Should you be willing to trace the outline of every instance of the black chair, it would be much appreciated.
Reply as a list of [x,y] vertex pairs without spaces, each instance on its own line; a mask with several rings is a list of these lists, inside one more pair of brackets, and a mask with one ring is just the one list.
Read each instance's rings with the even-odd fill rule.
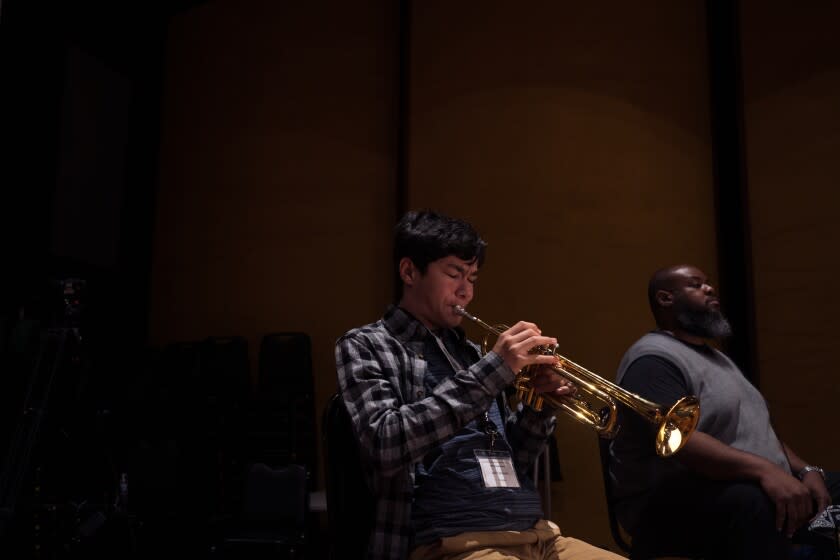
[[[244,469],[237,450],[240,430],[239,419],[249,387],[248,346],[244,336],[210,337],[202,340],[171,343],[164,348],[157,362],[156,383],[152,387],[150,411],[142,411],[144,424],[149,417],[149,444],[167,452],[154,458],[139,457],[148,478],[141,480],[149,490],[148,496],[157,495],[157,500],[142,499],[151,507],[158,508],[156,504],[165,503],[190,541],[205,541],[206,527],[216,519],[239,510]],[[163,492],[172,482],[177,486],[177,492]],[[167,480],[163,473],[175,472],[174,481]],[[139,477],[134,477],[135,486]]]
[[243,417],[250,391],[250,373],[247,341],[243,336],[207,337],[199,344],[198,385],[193,388],[199,401],[192,411],[196,414],[191,430],[183,435],[186,448],[193,447],[191,458],[195,461],[189,468],[190,477],[203,468],[206,474],[205,486],[197,490],[207,492],[208,487],[215,489],[209,511],[216,516],[238,510],[247,462],[243,459],[240,447]]
[[245,478],[241,512],[221,524],[219,543],[213,549],[217,556],[235,558],[304,559],[307,546],[306,532],[308,507],[307,474],[304,466],[294,464],[274,469],[261,462],[251,466]]
[[325,472],[328,528],[330,540],[329,553],[331,559],[346,558],[353,559],[365,557],[370,536],[374,525],[375,507],[374,497],[368,488],[362,467],[356,436],[352,428],[349,415],[339,394],[335,393],[329,400],[325,408],[322,425],[325,459]]
[[634,548],[632,538],[621,526],[616,516],[615,507],[616,500],[609,471],[610,457],[610,440],[599,438],[600,459],[607,506],[610,529],[614,540],[621,549],[628,554],[631,560],[642,560],[667,557],[686,558],[698,560],[703,558],[702,554],[696,550],[664,548],[657,549],[654,542],[651,546],[645,546],[643,550],[638,546]]
[[259,351],[258,374],[256,390],[249,404],[244,440],[245,453],[248,460],[277,464],[295,463],[305,465],[310,475],[310,491],[317,471],[317,437],[314,383],[311,358],[311,340],[305,332],[279,332],[267,334],[262,338]]
[[615,512],[615,498],[609,471],[610,452],[609,448],[611,440],[600,438],[598,440],[599,445],[601,468],[607,506],[609,523],[612,536],[617,545],[626,553],[631,553],[632,549],[630,537],[622,529],[617,519]]
[[552,511],[551,491],[552,473],[552,448],[556,449],[556,442],[552,436],[544,445],[535,461],[532,470],[532,479],[534,483],[541,495],[541,501],[543,508],[543,514],[546,519],[551,519]]

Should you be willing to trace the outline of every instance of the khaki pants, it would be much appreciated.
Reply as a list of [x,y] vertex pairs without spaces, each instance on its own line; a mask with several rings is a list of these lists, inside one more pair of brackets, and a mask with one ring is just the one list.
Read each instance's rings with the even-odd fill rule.
[[506,559],[529,560],[615,560],[623,557],[573,538],[563,537],[558,526],[551,521],[541,520],[530,530],[519,531],[469,532],[450,537],[446,537],[435,543],[417,547],[410,555],[410,560],[499,560]]

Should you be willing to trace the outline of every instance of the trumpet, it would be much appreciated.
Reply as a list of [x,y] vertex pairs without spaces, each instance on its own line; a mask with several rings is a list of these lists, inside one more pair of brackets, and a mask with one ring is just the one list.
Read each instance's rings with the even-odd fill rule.
[[[550,367],[577,387],[576,394],[558,398],[545,394],[537,394],[531,384],[536,368],[529,365],[515,375],[514,386],[518,398],[524,403],[539,411],[546,403],[569,414],[572,418],[593,428],[601,438],[613,439],[619,431],[617,401],[657,427],[655,449],[658,456],[667,457],[679,452],[696,428],[700,414],[700,402],[695,396],[684,396],[666,411],[662,405],[650,401],[603,378],[557,353],[557,346],[536,346],[529,352],[555,356],[556,362]],[[487,331],[482,344],[482,351],[486,354],[490,335],[499,335],[510,327],[502,324],[493,326],[469,313],[461,306],[455,306],[455,311]],[[590,400],[600,400],[604,405],[596,409]]]

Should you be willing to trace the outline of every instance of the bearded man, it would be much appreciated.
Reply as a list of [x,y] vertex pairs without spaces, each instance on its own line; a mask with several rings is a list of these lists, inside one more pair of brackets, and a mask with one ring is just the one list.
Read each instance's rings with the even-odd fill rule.
[[720,303],[704,272],[691,265],[677,265],[654,272],[648,287],[648,300],[658,328],[642,337],[628,349],[618,368],[617,382],[629,391],[668,407],[684,395],[696,395],[701,401],[701,415],[697,430],[678,455],[664,459],[654,453],[654,426],[635,414],[622,414],[622,429],[611,445],[610,469],[617,519],[633,537],[633,558],[690,549],[709,559],[788,559],[791,554],[791,536],[807,535],[802,526],[840,497],[840,473],[827,473],[797,456],[774,432],[765,399],[728,357],[705,342],[730,335],[732,329],[720,309]]

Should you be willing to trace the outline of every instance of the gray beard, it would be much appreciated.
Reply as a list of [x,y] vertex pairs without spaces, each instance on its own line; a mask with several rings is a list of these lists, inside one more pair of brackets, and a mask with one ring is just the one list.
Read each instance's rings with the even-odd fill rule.
[[731,325],[720,311],[704,310],[683,310],[676,315],[677,322],[683,330],[693,335],[705,338],[723,338],[731,336],[732,332]]

